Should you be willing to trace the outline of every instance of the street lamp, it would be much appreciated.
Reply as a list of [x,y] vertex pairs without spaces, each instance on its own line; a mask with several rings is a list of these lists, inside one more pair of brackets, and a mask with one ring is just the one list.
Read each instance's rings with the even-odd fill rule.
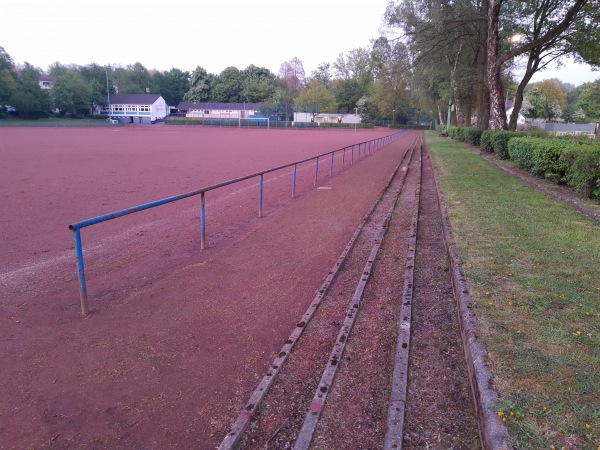
[[[358,117],[355,117],[355,133],[357,129],[357,124],[356,120],[358,120]],[[358,116],[357,109],[359,108],[355,107],[355,116]]]
[[392,125],[396,124],[395,123],[395,114],[396,110],[394,108],[392,118]]

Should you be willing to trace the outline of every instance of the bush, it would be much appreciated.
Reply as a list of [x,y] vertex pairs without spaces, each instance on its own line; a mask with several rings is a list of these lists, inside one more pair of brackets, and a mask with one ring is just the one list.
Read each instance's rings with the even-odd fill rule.
[[483,130],[480,140],[480,150],[483,151],[490,152],[490,153],[494,151],[493,142],[493,137],[496,132],[495,130],[485,130],[484,132]]
[[494,131],[492,137],[492,145],[494,153],[496,153],[499,158],[504,160],[509,159],[509,151],[508,146],[511,139],[519,137],[523,137],[527,134],[523,132],[503,131]]
[[461,138],[462,132],[460,127],[451,126],[448,130],[448,136],[453,139],[458,140],[462,140]]
[[565,178],[568,185],[572,187],[583,196],[600,199],[600,146],[576,146],[574,145],[565,150],[561,158],[563,163],[568,166],[567,172]]
[[538,176],[560,183],[567,183],[583,194],[589,196],[597,189],[595,184],[598,180],[599,160],[595,160],[600,153],[600,146],[592,144],[582,145],[562,139],[518,138],[510,141],[509,148],[510,156],[524,169]]
[[462,131],[462,135],[465,142],[471,145],[479,146],[481,141],[482,132],[480,129],[472,127],[464,127]]

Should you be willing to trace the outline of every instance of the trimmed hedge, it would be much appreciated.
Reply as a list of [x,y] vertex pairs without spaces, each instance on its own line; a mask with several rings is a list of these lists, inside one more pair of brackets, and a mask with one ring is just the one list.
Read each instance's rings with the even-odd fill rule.
[[566,150],[570,143],[564,140],[533,138],[515,138],[510,140],[509,145],[509,154],[511,159],[516,161],[520,167],[538,176],[560,183],[564,183],[568,167],[561,157]]
[[457,140],[473,145],[479,146],[482,133],[480,129],[472,127],[450,127],[448,131],[448,135],[453,139]]
[[504,131],[496,131],[492,137],[492,145],[494,153],[496,153],[499,158],[504,160],[509,159],[509,143],[513,138],[517,138],[526,136],[526,133],[522,132]]
[[480,141],[480,150],[492,153],[494,151],[493,142],[493,137],[496,132],[495,130],[486,130],[482,132],[482,133]]
[[521,138],[514,138],[509,141],[509,154],[511,159],[516,161],[520,167],[536,175],[561,184],[567,184],[575,189],[579,193],[585,197],[600,198],[600,144],[585,140],[583,145],[575,141],[563,139]]
[[564,162],[568,167],[567,173],[565,178],[567,183],[583,196],[590,198],[600,199],[600,146],[596,145],[592,147],[588,146],[584,146],[568,148],[563,154],[562,158]]

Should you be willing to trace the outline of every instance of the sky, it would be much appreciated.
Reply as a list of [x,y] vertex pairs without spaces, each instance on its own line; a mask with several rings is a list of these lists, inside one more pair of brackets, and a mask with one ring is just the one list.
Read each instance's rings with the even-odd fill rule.
[[389,0],[175,0],[133,0],[114,2],[90,0],[3,0],[0,9],[0,44],[18,65],[27,62],[45,70],[54,62],[83,65],[94,63],[101,65],[118,64],[123,66],[140,62],[148,69],[168,70],[173,67],[189,71],[200,65],[209,72],[217,74],[230,65],[242,70],[251,64],[269,69],[277,74],[282,63],[296,57],[302,60],[307,76],[321,63],[334,61],[340,53],[371,45],[370,39],[376,39]]
[[[72,64],[126,65],[141,62],[147,69],[168,70],[175,67],[188,72],[199,66],[216,75],[227,67],[234,66],[241,70],[252,64],[270,69],[276,75],[282,63],[296,57],[302,60],[307,76],[323,62],[333,63],[339,54],[361,47],[371,47],[371,41],[379,36],[384,12],[390,0],[304,0],[298,1],[270,0],[133,0],[114,2],[90,0],[3,0],[0,9],[0,44],[18,65],[27,62],[45,70],[53,63]],[[550,68],[534,76],[532,82],[557,77],[576,86],[600,78],[600,72],[592,72],[590,68],[566,60],[562,69]]]

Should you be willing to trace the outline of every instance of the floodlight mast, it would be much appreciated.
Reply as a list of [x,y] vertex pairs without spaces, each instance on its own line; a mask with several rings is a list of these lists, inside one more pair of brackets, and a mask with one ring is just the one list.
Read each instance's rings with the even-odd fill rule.
[[110,116],[110,94],[108,76],[107,69],[105,69],[106,78],[107,88],[107,96],[108,102],[109,118]]

